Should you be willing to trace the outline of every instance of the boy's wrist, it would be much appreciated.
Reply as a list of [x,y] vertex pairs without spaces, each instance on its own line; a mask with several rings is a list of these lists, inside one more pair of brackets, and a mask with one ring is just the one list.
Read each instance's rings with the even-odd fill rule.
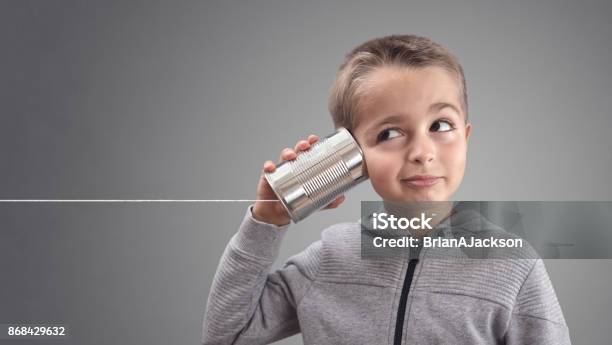
[[250,207],[252,216],[256,220],[265,223],[281,227],[289,224],[291,220],[287,218],[289,217],[279,215],[269,212],[266,208],[258,207],[260,205],[256,203]]

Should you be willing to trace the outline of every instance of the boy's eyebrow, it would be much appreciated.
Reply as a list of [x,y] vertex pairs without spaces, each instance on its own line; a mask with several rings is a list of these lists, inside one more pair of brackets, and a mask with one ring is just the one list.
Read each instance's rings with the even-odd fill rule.
[[439,102],[435,103],[430,106],[430,110],[431,112],[435,112],[439,111],[444,108],[449,107],[453,109],[458,115],[461,115],[461,112],[457,107],[450,103],[444,102]]
[[391,115],[386,117],[385,117],[380,120],[376,122],[372,125],[366,130],[366,134],[372,131],[385,124],[395,123],[400,122],[404,119],[401,115]]

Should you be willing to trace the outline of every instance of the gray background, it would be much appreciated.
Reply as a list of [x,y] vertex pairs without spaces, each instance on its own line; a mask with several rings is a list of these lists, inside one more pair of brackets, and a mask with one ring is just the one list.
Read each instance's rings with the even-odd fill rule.
[[[0,165],[1,199],[253,199],[261,165],[265,159],[276,159],[280,150],[311,133],[325,135],[333,130],[326,106],[329,87],[345,52],[367,39],[391,33],[423,34],[447,46],[461,59],[467,78],[473,128],[465,180],[456,200],[611,200],[612,188],[608,178],[612,167],[611,108],[612,66],[611,5],[605,1],[438,2],[292,1],[97,1],[0,1]],[[179,204],[4,204],[0,204],[0,322],[63,322],[73,327],[70,344],[198,344],[204,305],[220,254],[242,219],[247,203]],[[610,336],[612,264],[603,260],[551,260],[546,262],[575,344],[608,344]],[[341,209],[322,212],[293,227],[284,242],[277,265],[318,238],[322,229],[331,224],[359,218],[359,201],[377,199],[368,182],[351,191]],[[299,334],[278,344],[301,344]]]

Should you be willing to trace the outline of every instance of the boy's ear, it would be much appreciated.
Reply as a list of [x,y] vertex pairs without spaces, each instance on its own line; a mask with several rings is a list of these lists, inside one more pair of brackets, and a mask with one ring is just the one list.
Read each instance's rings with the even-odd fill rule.
[[472,127],[471,123],[467,123],[466,126],[465,130],[466,134],[464,135],[466,135],[465,140],[466,138],[466,142],[467,142],[470,136]]

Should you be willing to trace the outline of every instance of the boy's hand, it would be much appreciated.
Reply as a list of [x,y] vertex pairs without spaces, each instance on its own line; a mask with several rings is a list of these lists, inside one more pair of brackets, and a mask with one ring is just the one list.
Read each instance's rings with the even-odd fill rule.
[[[263,166],[263,170],[258,183],[257,190],[257,200],[254,205],[252,211],[253,217],[258,220],[267,223],[279,226],[288,224],[290,221],[290,217],[278,199],[270,186],[264,176],[265,172],[271,173],[276,169],[276,165],[271,161],[266,161]],[[296,158],[298,152],[307,151],[319,138],[315,135],[310,135],[307,140],[298,141],[294,149],[286,148],[281,151],[279,160],[279,164],[286,160],[292,160]],[[343,195],[338,197],[323,209],[332,209],[337,207],[344,201],[345,197]],[[258,200],[278,200],[274,202]]]

